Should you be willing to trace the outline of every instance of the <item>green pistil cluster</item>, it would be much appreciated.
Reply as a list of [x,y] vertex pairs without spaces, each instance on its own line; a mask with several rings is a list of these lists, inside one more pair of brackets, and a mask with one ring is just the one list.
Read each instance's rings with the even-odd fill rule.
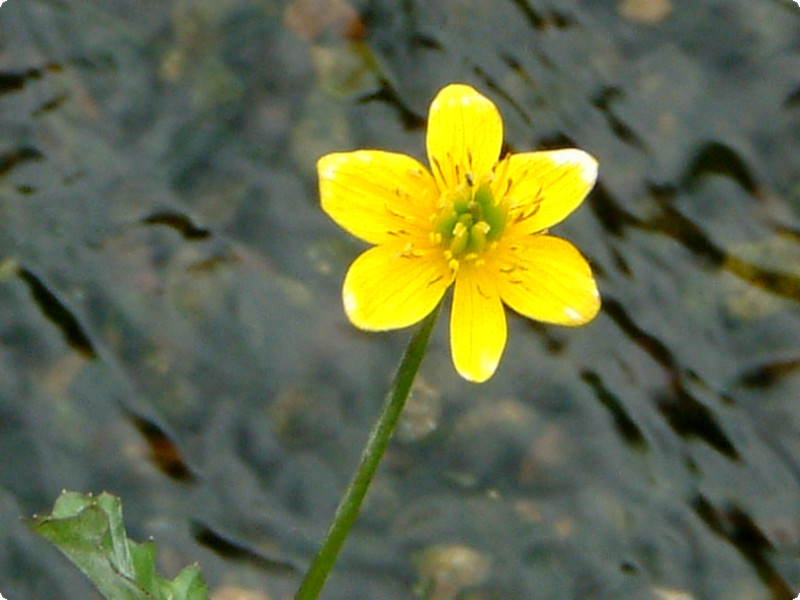
[[458,191],[452,200],[452,205],[446,207],[438,217],[435,228],[437,238],[449,252],[451,258],[458,260],[472,256],[477,257],[486,249],[487,245],[499,239],[505,229],[506,221],[506,207],[501,203],[497,203],[488,184],[482,184],[476,189],[468,185]]

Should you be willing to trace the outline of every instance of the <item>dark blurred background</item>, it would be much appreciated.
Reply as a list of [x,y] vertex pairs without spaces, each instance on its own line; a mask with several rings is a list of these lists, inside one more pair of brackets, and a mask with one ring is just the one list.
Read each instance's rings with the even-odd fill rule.
[[459,380],[450,362],[446,319],[442,319],[403,422],[323,598],[327,600],[573,600],[792,600],[800,588],[800,8],[787,0],[7,0],[0,12],[0,592],[9,600],[97,597],[86,580],[20,520],[48,510],[62,489],[121,495],[131,537],[158,541],[160,570],[168,576],[198,560],[216,600],[289,600],[330,520],[410,333],[364,334],[351,327],[342,313],[340,290],[344,271],[363,248],[319,210],[314,161],[325,152],[369,147],[423,157],[427,104],[447,82],[468,82],[493,99],[503,114],[509,151],[579,146],[600,159],[600,182],[581,210],[553,231],[576,244],[593,263],[605,304],[601,315],[586,328],[562,329],[511,317],[509,345],[496,377],[481,387]]

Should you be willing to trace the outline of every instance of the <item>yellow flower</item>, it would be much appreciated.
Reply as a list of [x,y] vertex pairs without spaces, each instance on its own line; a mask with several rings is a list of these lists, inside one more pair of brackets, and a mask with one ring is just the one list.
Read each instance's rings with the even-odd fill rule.
[[324,155],[318,163],[322,208],[335,222],[355,236],[375,246],[361,254],[348,269],[343,288],[344,309],[352,324],[364,330],[388,330],[412,325],[427,316],[440,301],[451,284],[455,285],[449,329],[454,366],[465,379],[482,383],[494,374],[506,344],[507,326],[503,303],[527,318],[574,327],[590,321],[600,309],[599,295],[588,262],[571,243],[548,234],[549,227],[557,224],[578,207],[594,185],[597,175],[597,160],[581,150],[571,149],[510,154],[499,160],[503,136],[503,124],[495,104],[468,85],[453,84],[441,89],[430,106],[426,148],[431,170],[407,155],[374,150],[364,150]]

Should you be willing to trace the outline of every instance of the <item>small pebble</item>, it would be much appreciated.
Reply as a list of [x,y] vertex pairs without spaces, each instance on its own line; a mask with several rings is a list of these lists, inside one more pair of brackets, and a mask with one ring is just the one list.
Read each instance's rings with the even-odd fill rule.
[[485,582],[489,575],[491,564],[491,560],[483,554],[467,546],[454,544],[432,546],[422,551],[416,558],[418,581],[415,591],[427,600],[453,600],[459,596],[463,590],[479,585]]
[[618,6],[618,10],[621,16],[626,19],[633,22],[645,25],[655,25],[659,23],[671,13],[673,7],[670,0],[623,0]]
[[270,600],[270,596],[263,592],[235,586],[223,586],[218,588],[209,595],[212,600]]

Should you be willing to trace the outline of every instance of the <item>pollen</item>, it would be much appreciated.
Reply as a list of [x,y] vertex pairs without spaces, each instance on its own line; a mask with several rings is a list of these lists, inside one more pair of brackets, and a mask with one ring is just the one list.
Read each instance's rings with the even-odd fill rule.
[[435,231],[431,237],[433,242],[441,245],[454,260],[472,260],[483,255],[487,250],[492,248],[503,233],[507,222],[507,203],[497,201],[488,183],[484,183],[476,188],[473,178],[469,176],[461,187],[447,200],[443,203],[443,207],[435,221]]

